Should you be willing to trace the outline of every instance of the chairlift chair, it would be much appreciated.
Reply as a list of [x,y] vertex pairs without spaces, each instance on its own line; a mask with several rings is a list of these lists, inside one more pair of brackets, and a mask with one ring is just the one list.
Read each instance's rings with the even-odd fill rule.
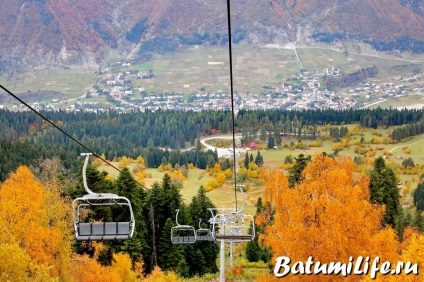
[[219,226],[217,225],[213,226],[212,231],[212,235],[216,241],[237,242],[252,241],[255,236],[255,232],[254,221],[253,216],[239,212],[235,212],[231,213],[223,213],[217,214],[215,222],[220,222]]
[[[91,241],[114,240],[127,240],[133,237],[135,226],[134,216],[131,204],[128,198],[109,193],[93,193],[88,187],[87,182],[86,169],[91,153],[84,153],[80,155],[86,156],[83,168],[83,181],[84,187],[88,194],[75,199],[72,204],[74,217],[74,221],[75,237],[77,241]],[[119,206],[128,208],[130,214],[127,222],[82,222],[82,214],[85,209],[90,210],[95,207],[106,207],[109,206]]]
[[178,222],[178,215],[180,210],[178,208],[176,211],[176,222],[177,226],[172,227],[171,230],[171,242],[174,244],[191,244],[196,242],[197,238],[196,231],[194,227],[189,225],[180,225]]
[[[235,242],[239,242],[252,241],[255,237],[255,227],[254,220],[253,216],[243,213],[245,202],[245,197],[242,186],[239,186],[243,199],[243,203],[242,208],[238,211],[229,212],[225,211],[221,213],[216,213],[210,221],[212,225],[212,236],[216,241]],[[212,209],[211,212],[213,214]]]
[[201,227],[201,223],[202,219],[199,219],[199,229],[196,230],[196,241],[215,241],[212,235],[212,233],[211,229],[207,228],[203,228]]

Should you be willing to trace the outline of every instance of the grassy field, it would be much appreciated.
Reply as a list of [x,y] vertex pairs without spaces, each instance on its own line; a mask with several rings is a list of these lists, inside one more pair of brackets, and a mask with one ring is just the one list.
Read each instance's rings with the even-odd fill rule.
[[[152,69],[155,74],[155,78],[137,81],[138,86],[143,86],[149,91],[155,91],[185,93],[191,93],[203,87],[207,90],[229,89],[229,61],[227,51],[221,48],[211,48],[196,46],[175,55],[165,55],[154,61],[129,67],[142,70]],[[233,54],[233,60],[234,88],[240,92],[259,93],[264,85],[276,85],[283,82],[289,78],[298,75],[300,68],[300,64],[295,55],[294,50],[275,48],[252,48],[244,44],[234,45]],[[379,70],[378,80],[385,78],[390,79],[394,75],[398,76],[402,74],[393,70],[393,66],[407,64],[395,58],[352,54],[345,55],[341,52],[321,48],[299,47],[297,51],[304,69],[311,71],[321,71],[326,68],[336,67],[341,69],[346,73],[352,72],[362,68],[374,65],[378,66]]]
[[53,90],[68,95],[69,99],[79,97],[92,87],[96,82],[96,75],[92,72],[81,69],[75,69],[67,70],[56,68],[46,68],[35,73],[30,71],[20,73],[8,79],[0,75],[0,83],[6,87],[11,91],[16,93],[29,91],[34,92],[41,90],[46,90],[44,91]]
[[[372,139],[377,139],[382,140],[389,137],[392,128],[386,129],[377,129],[379,136],[369,130],[364,129],[356,135],[351,136],[351,143],[358,141],[363,138],[365,144],[370,146],[376,154],[371,159],[381,156],[385,157],[387,163],[392,163],[400,165],[406,159],[411,157],[415,164],[424,164],[424,135],[416,136],[403,143],[389,144],[369,144]],[[309,155],[313,156],[315,153],[326,152],[328,155],[334,153],[332,147],[334,143],[329,140],[323,142],[321,147],[311,147],[308,149],[284,148],[273,150],[262,150],[260,154],[264,157],[265,166],[271,168],[278,168],[283,162],[287,155],[292,156],[293,159],[300,154]],[[189,169],[187,178],[183,183],[181,193],[185,202],[189,203],[198,190],[201,185],[205,186],[211,177],[205,170],[197,169]],[[228,180],[223,185],[208,193],[208,197],[212,200],[217,207],[235,207],[234,184],[233,180]],[[249,187],[248,191],[245,193],[246,199],[246,212],[254,214],[257,199],[262,196],[263,190],[262,185],[255,180],[250,180],[243,183]],[[145,186],[150,188],[155,181],[161,182],[164,174],[157,169],[153,168],[149,168],[145,171],[151,174],[152,178],[145,178]],[[418,176],[413,177],[409,175],[399,174],[398,175],[402,190],[406,188],[405,184],[407,180],[411,181],[411,187],[415,188],[418,182]],[[345,148],[338,153],[339,156],[348,156],[352,158],[356,156],[361,157],[355,150],[355,144]],[[108,166],[101,166],[99,170],[104,170],[117,177],[117,171]],[[237,198],[238,208],[242,203],[241,193],[237,193]],[[296,139],[290,138],[282,140],[286,143],[296,142]],[[411,204],[411,199],[408,192],[409,196],[404,199],[404,204]],[[407,147],[412,151],[408,154],[402,150]],[[384,156],[384,151],[393,153],[391,156]],[[350,130],[358,126],[356,125],[347,125]],[[131,163],[128,167],[131,171],[135,165]],[[252,150],[250,153],[256,156],[257,152]],[[307,144],[312,141],[304,140],[303,142]],[[242,154],[240,160],[244,160],[244,154]],[[367,169],[371,169],[371,164],[369,164]]]
[[393,100],[388,100],[369,107],[371,108],[375,108],[379,107],[384,108],[389,108],[389,107],[401,109],[403,108],[416,109],[420,109],[424,107],[424,96],[422,95],[409,95],[407,96],[398,98]]

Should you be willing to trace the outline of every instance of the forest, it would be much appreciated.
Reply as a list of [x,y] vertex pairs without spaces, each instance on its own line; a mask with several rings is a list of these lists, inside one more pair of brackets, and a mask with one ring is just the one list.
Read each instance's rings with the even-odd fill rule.
[[[201,112],[165,111],[147,111],[141,112],[119,114],[112,111],[107,113],[91,113],[41,112],[53,123],[90,148],[99,155],[104,154],[106,159],[111,160],[124,156],[135,159],[139,156],[143,157],[147,167],[158,168],[164,157],[169,160],[172,166],[192,163],[202,169],[213,166],[217,159],[215,152],[204,152],[200,150],[183,153],[175,149],[183,149],[191,146],[200,148],[199,139],[203,136],[218,134],[230,134],[232,129],[231,111],[205,111]],[[329,124],[336,125],[357,123],[366,128],[376,128],[380,126],[400,126],[393,130],[392,139],[397,141],[423,132],[423,110],[412,110],[382,109],[378,108],[356,110],[352,109],[343,111],[327,110],[286,111],[276,110],[260,110],[252,111],[240,110],[235,121],[235,133],[241,133],[245,145],[262,135],[270,135],[273,143],[281,143],[281,136],[296,136],[300,139],[310,138],[314,139],[318,137],[316,126]],[[7,174],[21,165],[30,165],[35,160],[41,157],[60,156],[65,167],[74,171],[77,166],[75,156],[79,155],[83,149],[70,139],[36,115],[30,112],[16,112],[0,109],[0,150],[3,156],[7,156],[0,165],[0,181],[4,180]]]
[[[202,150],[199,139],[205,136],[231,133],[231,113],[226,111],[198,112],[151,111],[123,114],[111,112],[99,114],[88,113],[42,112],[48,119],[106,159],[120,161],[128,159],[137,164],[132,171],[124,165],[117,178],[99,169],[98,159],[87,167],[88,185],[95,192],[111,192],[127,197],[132,203],[136,224],[135,236],[129,241],[78,242],[73,239],[71,200],[86,194],[82,182],[82,159],[78,156],[84,149],[64,137],[59,131],[30,112],[12,112],[4,110],[0,112],[0,151],[3,157],[0,167],[0,261],[11,262],[0,265],[0,280],[39,281],[148,281],[212,280],[217,271],[218,245],[213,242],[199,242],[187,245],[173,245],[170,239],[178,208],[180,222],[196,226],[200,219],[210,218],[209,208],[216,207],[208,195],[209,183],[199,186],[193,198],[183,201],[180,185],[174,179],[176,171],[201,169],[228,182],[234,181],[230,161],[219,158],[216,151]],[[424,219],[422,215],[424,195],[421,181],[412,195],[414,208],[403,206],[396,171],[384,157],[376,157],[368,166],[348,156],[320,153],[309,156],[286,157],[285,166],[269,168],[259,152],[246,154],[239,164],[238,183],[253,177],[262,190],[255,204],[256,212],[255,219],[257,235],[253,241],[245,244],[241,255],[253,264],[261,261],[269,265],[270,269],[278,256],[287,255],[294,261],[305,261],[311,255],[323,262],[337,261],[346,262],[349,256],[378,256],[394,265],[398,261],[410,261],[423,268],[424,254],[420,247],[424,241]],[[316,140],[324,133],[319,127],[327,127],[329,136],[337,145],[352,132],[350,124],[369,129],[392,127],[392,141],[397,142],[422,133],[423,110],[365,109],[341,111],[240,111],[236,118],[236,132],[242,135],[244,144],[259,138],[266,141],[269,149],[282,142],[280,138]],[[117,207],[109,209],[95,209],[86,216],[90,221],[119,220],[124,214]],[[164,171],[163,178],[149,187],[140,186],[138,175],[143,174],[146,168],[156,168]],[[295,281],[339,281],[339,276],[293,276],[289,278]],[[231,279],[244,279],[242,268],[229,269]],[[255,276],[260,281],[273,281],[277,278],[263,272]],[[378,281],[399,281],[399,276],[379,276]],[[366,282],[367,276],[350,276],[347,280]],[[405,169],[417,166],[409,158],[403,161]],[[423,279],[420,274],[401,277],[415,279]],[[178,149],[194,147],[186,153]]]

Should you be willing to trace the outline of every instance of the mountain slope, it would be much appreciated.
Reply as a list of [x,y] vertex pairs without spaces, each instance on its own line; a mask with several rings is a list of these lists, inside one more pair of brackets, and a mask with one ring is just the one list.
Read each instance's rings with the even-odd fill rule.
[[[28,65],[47,64],[95,65],[103,60],[111,50],[118,50],[122,55],[149,56],[155,53],[177,50],[185,45],[196,44],[225,45],[227,41],[227,24],[226,1],[222,0],[89,0],[29,0],[23,1],[3,0],[2,11],[3,15],[0,20],[0,61],[20,61]],[[422,0],[270,0],[263,1],[250,0],[238,0],[231,3],[233,36],[236,41],[246,39],[252,44],[261,45],[271,43],[281,44],[298,40],[300,35],[323,41],[330,41],[342,39],[354,39],[368,42],[382,48],[407,50],[412,43],[415,47],[411,50],[424,52],[424,4]]]

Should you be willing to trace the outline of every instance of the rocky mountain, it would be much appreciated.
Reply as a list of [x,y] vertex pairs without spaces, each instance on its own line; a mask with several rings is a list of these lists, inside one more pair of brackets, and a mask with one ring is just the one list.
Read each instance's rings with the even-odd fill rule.
[[[173,52],[193,44],[222,45],[227,43],[227,13],[226,0],[50,0],[3,0],[0,21],[0,71],[18,62],[27,65],[78,65],[95,66],[105,58],[118,54],[128,58],[143,58],[166,52]],[[247,40],[251,45],[278,44],[307,40],[330,42],[345,40],[365,41],[378,50],[390,50],[395,49],[403,51],[424,52],[424,0],[418,0],[232,0],[231,7],[233,41]]]

